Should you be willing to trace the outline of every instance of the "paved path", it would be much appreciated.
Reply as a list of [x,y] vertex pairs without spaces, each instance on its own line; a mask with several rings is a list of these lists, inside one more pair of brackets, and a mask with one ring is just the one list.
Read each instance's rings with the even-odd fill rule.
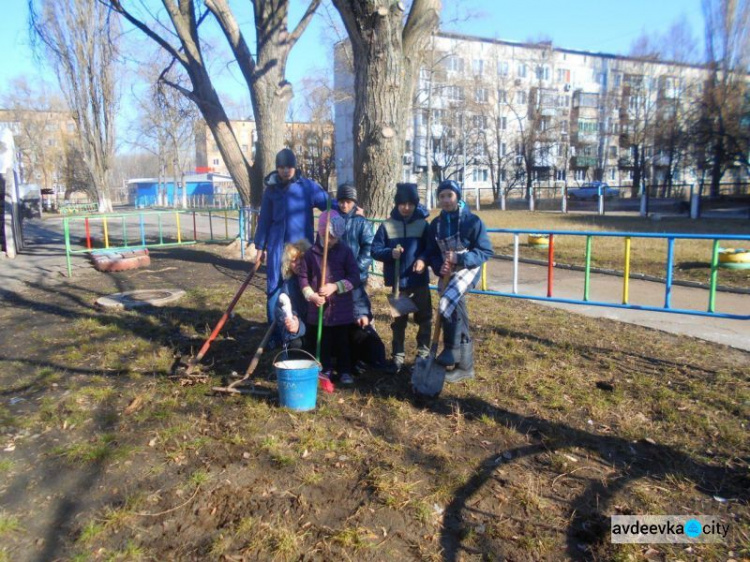
[[[578,305],[536,301],[546,305],[571,311],[588,316],[609,318],[678,334],[682,334],[750,351],[750,320],[734,320],[670,313],[632,310],[586,305]],[[622,303],[623,278],[604,274],[590,274],[590,300],[617,303]],[[634,305],[663,306],[665,297],[665,284],[657,282],[629,279],[629,303]],[[518,293],[544,297],[547,293],[547,267],[520,263],[519,270]],[[583,295],[584,276],[583,272],[554,268],[553,297],[581,300]],[[708,290],[674,285],[671,302],[672,307],[706,311],[708,306]],[[495,291],[512,292],[513,263],[509,260],[492,259],[488,267],[488,288]],[[737,314],[750,315],[750,295],[730,293],[719,291],[716,297],[716,311]]]

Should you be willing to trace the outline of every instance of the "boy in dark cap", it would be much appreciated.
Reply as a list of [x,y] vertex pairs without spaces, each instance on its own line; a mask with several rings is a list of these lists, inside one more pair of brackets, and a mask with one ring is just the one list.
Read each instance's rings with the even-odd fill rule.
[[[426,209],[420,205],[417,184],[411,183],[398,183],[394,200],[395,204],[389,219],[382,223],[375,235],[372,250],[373,258],[384,263],[383,269],[386,286],[393,287],[395,282],[395,263],[399,259],[399,287],[402,295],[409,297],[419,309],[414,314],[414,321],[418,325],[417,342],[417,355],[424,358],[429,354],[430,336],[430,327],[432,318],[431,299],[429,289],[429,273],[427,269],[427,247],[429,235],[426,219],[429,215]],[[403,315],[394,319],[391,325],[393,334],[392,351],[392,369],[396,374],[404,368],[405,358],[405,332],[409,315]]]
[[[384,347],[382,341],[372,325],[372,316],[370,300],[366,292],[366,285],[370,267],[372,263],[371,249],[373,238],[371,223],[361,214],[357,214],[358,208],[358,197],[356,188],[352,183],[346,182],[339,185],[336,197],[340,214],[345,224],[345,232],[341,241],[350,248],[358,264],[361,284],[352,291],[352,296],[354,303],[354,314],[355,322],[350,333],[356,370],[361,372],[365,369],[361,362],[377,365],[384,363],[385,357]],[[341,383],[348,384],[343,379]]]
[[465,297],[465,293],[475,286],[481,274],[481,265],[494,254],[485,225],[477,215],[472,214],[461,198],[461,188],[456,181],[446,180],[439,184],[437,190],[438,204],[441,209],[441,214],[431,222],[428,250],[430,265],[437,276],[450,278],[445,285],[441,282],[442,295],[439,304],[439,313],[443,316],[442,321],[444,348],[436,359],[439,364],[456,368],[446,375],[446,382],[455,382],[474,377],[473,356],[473,345],[469,330],[469,320]]

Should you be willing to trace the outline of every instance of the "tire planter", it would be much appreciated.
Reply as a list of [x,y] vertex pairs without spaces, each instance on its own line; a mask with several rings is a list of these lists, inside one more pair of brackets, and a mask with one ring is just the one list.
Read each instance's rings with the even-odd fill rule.
[[750,269],[750,250],[730,248],[719,249],[719,256],[718,263],[719,267],[730,269]]
[[528,238],[527,241],[530,246],[545,247],[549,246],[549,235],[543,234],[528,234]]
[[113,252],[99,252],[91,254],[91,258],[95,269],[101,272],[120,272],[147,266],[150,265],[150,257],[146,248],[138,250]]
[[180,289],[151,289],[149,290],[138,290],[119,293],[101,297],[96,301],[96,305],[102,308],[123,309],[129,309],[147,306],[163,306],[179,299],[185,295],[185,291]]

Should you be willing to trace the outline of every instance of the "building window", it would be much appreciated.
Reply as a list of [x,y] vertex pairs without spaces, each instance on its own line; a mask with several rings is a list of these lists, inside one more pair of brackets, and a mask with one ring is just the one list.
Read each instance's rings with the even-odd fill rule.
[[575,170],[574,171],[574,179],[577,181],[582,181],[586,179],[586,169],[577,169]]
[[507,144],[503,142],[503,143],[500,144],[500,152],[499,156],[503,157],[506,155],[507,151]]
[[598,130],[598,123],[593,120],[582,119],[578,119],[578,131],[582,133],[596,133]]
[[545,65],[538,65],[536,68],[536,80],[549,80],[550,70],[549,66]]
[[610,167],[610,180],[613,181],[616,179],[616,168],[612,167],[611,169]]
[[457,56],[453,55],[446,59],[446,66],[448,71],[463,72],[464,70],[464,60]]
[[487,102],[489,98],[488,94],[488,90],[485,88],[477,88],[475,92],[475,101],[478,103],[487,103]]
[[473,169],[472,178],[473,182],[477,183],[480,182],[488,182],[488,169]]
[[498,126],[500,130],[506,130],[507,128],[507,117],[503,116],[498,118]]
[[453,101],[463,101],[465,100],[463,87],[454,85],[446,87],[446,96],[448,100]]
[[564,169],[556,169],[555,174],[555,179],[558,181],[564,181],[566,178],[566,170]]
[[527,74],[527,68],[525,64],[520,62],[517,66],[516,75],[519,78],[526,78]]
[[519,104],[526,104],[527,102],[527,93],[524,91],[520,91],[516,92],[516,103]]
[[472,62],[472,67],[474,75],[480,75],[484,73],[485,63],[485,61],[481,59],[474,59]]
[[477,115],[473,117],[473,125],[475,129],[483,130],[487,128],[487,115]]
[[497,70],[498,76],[508,76],[509,72],[509,65],[507,61],[498,61],[497,66]]
[[570,70],[561,68],[562,69],[557,69],[556,74],[556,82],[560,83],[564,83],[566,84],[570,83]]
[[498,103],[507,103],[507,93],[505,89],[498,89],[497,93]]
[[610,158],[617,158],[618,152],[618,150],[616,146],[610,146],[609,148]]
[[219,159],[214,159],[213,158],[212,163],[214,166],[218,166],[219,164]]

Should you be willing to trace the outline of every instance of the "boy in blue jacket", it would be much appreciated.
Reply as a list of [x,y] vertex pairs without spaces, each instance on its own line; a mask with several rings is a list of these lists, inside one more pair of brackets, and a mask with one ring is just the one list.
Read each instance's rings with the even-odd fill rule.
[[[429,215],[426,209],[420,205],[417,184],[411,183],[398,183],[395,197],[395,206],[389,219],[383,222],[376,233],[373,243],[372,254],[375,259],[384,263],[383,271],[386,286],[393,287],[395,280],[395,262],[399,258],[399,287],[402,295],[409,297],[419,309],[414,314],[414,321],[418,325],[417,342],[417,355],[424,358],[429,354],[432,313],[427,264],[428,226],[426,219]],[[403,369],[405,360],[405,332],[409,315],[403,315],[394,319],[391,325],[393,335],[392,348],[392,370],[397,373]]]
[[364,372],[365,363],[381,368],[385,362],[385,350],[382,340],[372,324],[371,304],[366,291],[366,286],[372,259],[371,250],[374,237],[371,224],[364,216],[358,213],[358,197],[356,188],[352,183],[346,182],[338,186],[336,198],[340,215],[344,220],[345,230],[341,241],[351,249],[359,267],[360,285],[352,290],[355,323],[351,326],[350,339],[355,370],[360,373]]
[[454,180],[444,180],[437,188],[438,205],[441,209],[441,214],[431,222],[428,251],[430,264],[435,274],[441,277],[450,276],[445,286],[441,286],[442,294],[438,308],[442,318],[444,350],[435,358],[437,362],[447,367],[455,366],[454,370],[446,375],[446,382],[455,382],[474,377],[473,356],[473,344],[470,336],[468,312],[465,297],[466,292],[475,286],[481,274],[481,267],[494,253],[485,225],[479,217],[473,214],[461,199],[461,187]]

